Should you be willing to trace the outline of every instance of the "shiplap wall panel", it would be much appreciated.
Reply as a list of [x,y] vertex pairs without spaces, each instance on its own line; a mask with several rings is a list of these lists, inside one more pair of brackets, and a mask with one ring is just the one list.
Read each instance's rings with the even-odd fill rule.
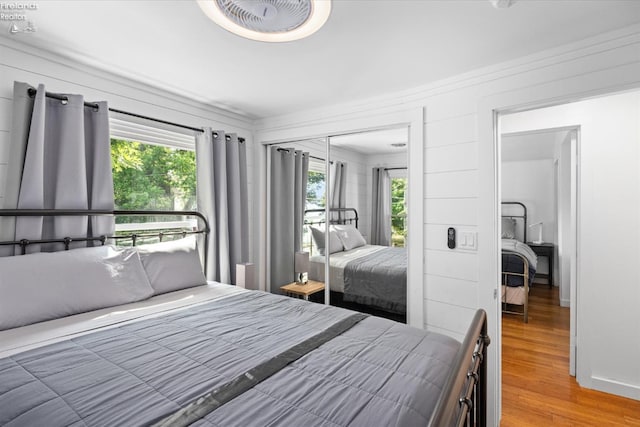
[[425,305],[426,307],[426,322],[429,327],[433,326],[460,334],[464,334],[469,326],[476,310],[471,308],[463,307],[457,304],[449,304],[431,300],[427,300]]
[[429,199],[425,200],[425,224],[446,224],[451,226],[460,225],[478,225],[478,201],[474,198],[468,199]]
[[471,281],[478,281],[478,259],[475,253],[449,251],[425,249],[426,259],[426,273],[429,274]]
[[425,174],[426,199],[437,198],[470,198],[477,197],[478,193],[478,174],[476,170],[471,171],[460,171],[432,174]]
[[[477,140],[477,135],[476,114],[469,114],[441,119],[437,121],[431,121],[430,113],[426,116],[428,120],[425,127],[425,133],[426,147],[430,148],[472,142]],[[439,108],[430,109],[427,111],[439,111]]]
[[476,142],[468,142],[451,145],[432,147],[427,147],[425,152],[426,164],[426,173],[436,173],[456,171],[474,170],[478,168],[478,155]]
[[428,299],[431,300],[454,305],[458,305],[469,308],[476,309],[478,306],[478,282],[433,275],[427,275],[424,281],[429,283],[429,287],[424,291],[428,291]]

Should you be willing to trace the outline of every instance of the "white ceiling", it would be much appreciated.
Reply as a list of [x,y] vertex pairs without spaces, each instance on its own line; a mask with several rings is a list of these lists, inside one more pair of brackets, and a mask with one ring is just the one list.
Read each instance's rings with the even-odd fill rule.
[[569,130],[551,130],[547,131],[541,131],[518,134],[502,135],[501,156],[501,160],[504,162],[516,161],[545,160],[557,158],[559,152],[560,146],[565,140],[569,134]]
[[[10,35],[3,28],[1,37],[15,37],[24,42],[214,105],[254,117],[267,117],[359,99],[414,87],[480,67],[515,58],[640,22],[640,0],[556,0],[518,1],[509,9],[495,9],[485,0],[410,1],[398,0],[335,0],[329,21],[320,31],[301,41],[279,44],[270,44],[243,39],[227,32],[209,20],[194,1],[179,0],[175,1],[66,1],[44,0],[28,15],[38,29],[35,33]],[[8,21],[0,24],[8,30]]]

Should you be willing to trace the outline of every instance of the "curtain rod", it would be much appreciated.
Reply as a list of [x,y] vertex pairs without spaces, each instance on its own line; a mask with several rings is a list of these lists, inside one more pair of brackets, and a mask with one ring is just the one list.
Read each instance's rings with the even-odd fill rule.
[[[326,160],[320,157],[309,155],[309,159],[310,158],[326,162]],[[292,149],[284,148],[277,148],[277,151],[281,152],[284,151],[288,152]],[[333,164],[333,161],[330,161],[330,164]]]
[[385,170],[405,170],[408,168],[406,167],[394,167],[390,168],[385,168]]
[[[168,121],[125,111],[113,108],[108,108],[109,111],[117,113],[147,120],[180,128],[187,129],[195,132],[204,133],[204,129],[192,127],[190,126]],[[68,102],[68,97],[64,95],[49,92],[45,92],[45,96],[50,98],[57,99],[64,102]],[[84,102],[84,106],[93,108],[98,111],[100,105],[96,103]],[[34,88],[28,88],[28,95],[33,98],[38,91]],[[238,137],[239,142],[244,143],[246,138]],[[214,137],[218,136],[217,132],[213,132]],[[226,136],[226,140],[230,140],[230,136]]]

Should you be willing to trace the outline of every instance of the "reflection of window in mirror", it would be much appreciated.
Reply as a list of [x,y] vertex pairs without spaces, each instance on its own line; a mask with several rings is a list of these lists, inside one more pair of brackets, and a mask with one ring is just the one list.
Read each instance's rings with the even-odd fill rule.
[[397,247],[405,247],[405,243],[407,231],[406,227],[407,219],[407,209],[406,202],[407,186],[406,169],[404,174],[393,174],[397,176],[391,176],[390,184],[391,186],[391,218],[392,246]]
[[[326,201],[325,168],[325,161],[311,158],[309,162],[309,168],[307,178],[306,199],[305,210],[324,209]],[[303,246],[302,250],[308,252],[313,252],[313,247],[312,239],[309,227],[304,227],[303,232]],[[311,223],[319,223],[324,217],[324,212],[308,213],[304,220]]]

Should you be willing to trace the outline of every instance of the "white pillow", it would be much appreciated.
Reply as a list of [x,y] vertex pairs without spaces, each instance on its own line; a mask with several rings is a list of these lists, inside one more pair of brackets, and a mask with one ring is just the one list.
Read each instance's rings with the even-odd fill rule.
[[342,243],[345,251],[349,250],[366,245],[366,241],[360,232],[352,225],[334,225],[333,227],[336,231],[338,236]]
[[161,294],[182,289],[207,284],[205,278],[196,245],[196,241],[193,235],[189,237],[173,241],[138,246],[137,248],[143,265],[155,294]]
[[117,250],[110,246],[101,246],[50,253],[38,253],[0,258],[0,330],[3,330],[70,315],[142,300],[152,296],[153,292],[136,251],[132,249]]
[[502,227],[501,238],[504,239],[516,239],[516,220],[512,218],[501,218],[501,229]]
[[[310,227],[312,234],[313,239],[320,255],[325,255],[325,232],[324,228]],[[333,253],[340,252],[344,250],[343,245],[341,241],[338,236],[337,232],[330,226],[329,233],[329,243],[330,241],[329,250],[329,254]]]

